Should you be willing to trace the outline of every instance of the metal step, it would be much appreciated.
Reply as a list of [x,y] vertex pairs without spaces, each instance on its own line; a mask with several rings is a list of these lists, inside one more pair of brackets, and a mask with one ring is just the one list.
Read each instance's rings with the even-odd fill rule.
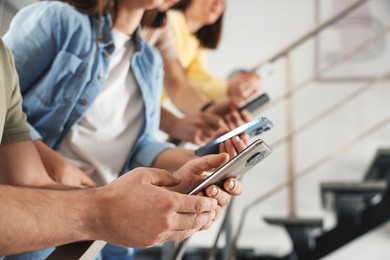
[[280,225],[292,227],[301,227],[299,226],[314,228],[322,228],[323,224],[323,220],[320,218],[305,218],[289,217],[285,218],[281,217],[264,217],[263,220],[268,223],[274,225]]
[[264,220],[268,223],[274,225],[280,225],[284,226],[290,237],[294,248],[294,252],[305,252],[310,251],[315,249],[316,245],[316,238],[321,232],[323,225],[323,220],[320,218],[306,218],[288,217],[284,218],[278,217],[265,217]]
[[358,224],[360,220],[360,213],[375,202],[372,198],[377,198],[383,194],[387,189],[388,185],[386,181],[367,181],[365,182],[330,182],[322,183],[321,186],[322,202],[325,208],[333,210],[336,213],[339,224]]
[[364,179],[367,180],[387,180],[387,182],[390,182],[390,148],[383,148],[378,150],[371,164],[367,170]]

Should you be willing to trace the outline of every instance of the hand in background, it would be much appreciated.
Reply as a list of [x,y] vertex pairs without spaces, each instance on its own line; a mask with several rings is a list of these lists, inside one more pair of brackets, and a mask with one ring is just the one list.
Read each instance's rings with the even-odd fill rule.
[[173,124],[169,133],[171,137],[173,137],[185,141],[187,141],[200,146],[205,144],[212,140],[213,136],[215,136],[215,132],[221,129],[228,129],[224,122],[223,118],[209,112],[201,112],[194,115],[189,115],[183,118],[178,118],[175,124]]
[[96,186],[95,182],[90,179],[86,174],[77,167],[71,164],[60,154],[53,150],[43,142],[40,139],[34,142],[34,143],[40,155],[42,161],[46,170],[51,178],[57,183],[76,187],[85,186],[90,187],[94,187]]
[[250,72],[244,72],[234,76],[229,80],[227,93],[229,98],[237,105],[239,105],[249,98],[254,95],[260,91],[260,78],[257,74]]

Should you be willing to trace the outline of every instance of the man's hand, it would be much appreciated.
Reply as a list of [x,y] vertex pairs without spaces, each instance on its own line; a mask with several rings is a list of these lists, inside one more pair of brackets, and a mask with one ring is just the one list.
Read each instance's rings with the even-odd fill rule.
[[[200,158],[192,160],[187,163],[177,171],[175,172],[175,176],[180,179],[180,183],[177,185],[169,188],[182,193],[187,193],[202,181],[207,178],[207,172],[214,171],[220,167],[228,161],[228,157],[226,153],[220,153],[222,154],[204,156]],[[238,180],[233,178],[228,178],[224,183],[224,189],[219,188],[218,186],[214,185],[209,186],[204,193],[198,195],[206,195],[217,200],[219,205],[223,208],[228,204],[232,195],[237,195],[241,194],[242,188],[242,184]],[[216,215],[216,219],[218,219],[220,215]]]
[[153,246],[169,240],[183,240],[199,230],[210,227],[216,216],[220,214],[221,208],[215,199],[201,196],[190,196],[167,190],[166,187],[178,186],[180,181],[167,171],[150,168],[138,168],[122,176],[107,186],[98,189],[94,192],[97,197],[94,201],[98,210],[91,224],[91,232],[95,232],[95,237],[120,246],[137,247],[141,248]]

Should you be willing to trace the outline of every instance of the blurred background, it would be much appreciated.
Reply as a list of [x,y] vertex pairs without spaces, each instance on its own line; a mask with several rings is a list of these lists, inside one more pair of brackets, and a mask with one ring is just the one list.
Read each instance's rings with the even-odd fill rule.
[[[353,1],[349,0],[297,0],[293,1],[277,0],[227,0],[222,41],[219,49],[208,53],[208,65],[214,74],[225,77],[235,70],[240,69],[257,71],[262,76],[262,88],[270,97],[270,101],[256,112],[255,116],[266,116],[274,123],[273,129],[259,136],[273,149],[273,153],[243,177],[244,193],[233,201],[226,227],[218,242],[218,256],[227,259],[233,255],[246,259],[389,259],[390,251],[390,195],[387,189],[390,172],[390,46],[389,40],[390,0]],[[222,224],[223,218],[210,230],[192,236],[185,248],[189,252],[199,250],[209,253]],[[25,5],[37,1],[29,0],[0,0],[1,36],[5,33],[14,14]]]

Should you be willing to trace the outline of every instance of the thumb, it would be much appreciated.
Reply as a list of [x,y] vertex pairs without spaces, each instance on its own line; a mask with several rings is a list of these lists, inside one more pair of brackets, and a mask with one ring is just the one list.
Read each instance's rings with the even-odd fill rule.
[[148,182],[153,185],[158,186],[167,187],[171,187],[179,184],[180,180],[176,178],[173,174],[167,171],[160,169],[155,169],[151,168],[153,169],[147,169],[147,172],[143,175],[148,178]]

